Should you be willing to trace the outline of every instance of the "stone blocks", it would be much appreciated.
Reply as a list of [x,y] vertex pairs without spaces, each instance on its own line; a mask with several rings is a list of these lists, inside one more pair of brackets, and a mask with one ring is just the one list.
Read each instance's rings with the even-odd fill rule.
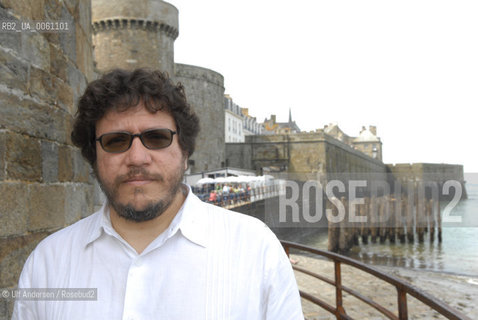
[[65,192],[68,195],[65,200],[65,222],[67,226],[91,214],[95,211],[94,208],[94,190],[89,186],[82,184],[73,184],[66,187]]
[[58,151],[58,179],[61,183],[62,182],[72,181],[74,176],[73,166],[73,162],[72,149],[67,146],[60,146]]
[[[24,262],[25,262],[31,252],[41,240],[50,234],[49,232],[41,232],[23,236],[14,236],[6,238],[0,238],[0,288],[15,288],[17,285],[18,279],[22,270]],[[9,320],[13,311],[13,300],[0,299],[0,320]]]
[[7,178],[14,180],[27,181],[41,181],[42,171],[41,157],[38,156],[41,152],[40,144],[38,140],[30,137],[13,133],[9,133],[6,138],[6,155],[5,160],[7,164],[6,169]]
[[49,48],[50,56],[50,63],[51,61],[50,69],[50,73],[54,76],[64,81],[67,81],[66,71],[68,66],[68,62],[66,57],[62,54],[62,50],[59,48],[57,44],[53,43],[50,42],[50,50]]
[[18,234],[25,233],[27,229],[27,217],[25,213],[28,212],[28,186],[20,183],[0,183],[0,192],[2,199],[2,206],[0,206],[0,235],[6,237]]
[[6,136],[5,131],[0,131],[0,181],[4,180],[5,178],[5,163],[6,145]]
[[79,149],[75,148],[71,148],[71,152],[73,164],[72,163],[73,169],[73,181],[81,183],[92,183],[92,170],[88,162],[83,158]]
[[35,184],[30,186],[28,226],[28,231],[34,232],[35,231],[58,229],[65,226],[65,199],[66,195],[65,191],[66,187],[62,185],[51,185]]
[[[15,288],[24,262],[37,243],[47,235],[91,213],[93,209],[93,184],[91,180],[89,166],[81,157],[80,151],[72,145],[70,137],[73,116],[76,109],[74,104],[85,89],[87,81],[93,77],[93,60],[90,36],[90,0],[0,0],[0,19],[22,21],[42,20],[55,21],[61,20],[69,22],[70,31],[63,33],[19,32],[1,33],[0,52],[0,287]],[[0,319],[9,319],[12,311],[12,304],[0,299]],[[78,36],[76,30],[80,30],[82,35]]]
[[[17,57],[11,53],[0,50],[0,66],[1,84],[9,88],[15,88],[22,91],[26,91],[28,82],[28,74],[29,72],[27,63]],[[21,35],[16,33],[12,35]],[[2,39],[3,42],[3,36]],[[12,39],[14,41],[16,40]]]
[[0,288],[11,287],[15,287],[16,285],[24,263],[31,252],[41,240],[51,233],[48,232],[40,232],[38,233],[7,238],[0,238]]
[[34,32],[21,32],[22,48],[21,54],[23,58],[31,64],[31,65],[43,70],[49,71],[50,67],[50,60],[49,43],[42,34]]
[[52,142],[46,141],[42,141],[41,144],[42,173],[43,182],[49,183],[58,182],[58,156],[59,158],[58,151],[58,145]]

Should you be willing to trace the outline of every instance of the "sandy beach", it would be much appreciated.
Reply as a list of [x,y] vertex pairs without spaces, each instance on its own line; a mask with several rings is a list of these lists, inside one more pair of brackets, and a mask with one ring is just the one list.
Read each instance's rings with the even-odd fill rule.
[[[378,269],[386,273],[402,279],[441,300],[445,303],[472,319],[478,319],[478,278],[472,278],[463,276],[426,271],[420,271],[402,268],[380,267]],[[342,279],[343,285],[356,290],[397,314],[397,296],[395,287],[383,281],[354,268],[342,266]],[[299,272],[295,271],[297,281],[300,289],[312,294],[335,306],[335,288],[321,281]],[[384,315],[349,294],[344,293],[343,297],[346,313],[355,319],[387,319]],[[291,255],[292,259],[297,261],[297,266],[312,270],[330,279],[334,278],[333,263],[327,260],[317,259],[300,255]],[[409,315],[409,319],[447,319],[409,295],[407,299]],[[306,300],[302,299],[304,314],[307,320],[316,320],[335,319],[331,314]]]

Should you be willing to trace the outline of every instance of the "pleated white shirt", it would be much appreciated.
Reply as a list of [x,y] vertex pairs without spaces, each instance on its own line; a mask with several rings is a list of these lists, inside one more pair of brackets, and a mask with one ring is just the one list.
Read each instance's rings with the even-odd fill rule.
[[277,238],[265,224],[254,218],[202,202],[190,191],[183,205],[168,228],[139,255],[112,227],[107,206],[90,216],[53,234],[42,241],[27,259],[19,281],[19,288],[97,288],[97,301],[16,301],[12,319],[43,319],[47,320],[62,319],[160,319],[183,320],[224,319],[253,320],[257,319],[286,320],[303,319],[299,294],[290,263]]

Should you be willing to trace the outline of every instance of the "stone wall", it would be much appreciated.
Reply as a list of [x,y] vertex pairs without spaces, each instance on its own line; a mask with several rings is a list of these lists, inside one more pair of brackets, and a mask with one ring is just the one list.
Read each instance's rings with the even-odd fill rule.
[[225,164],[225,141],[224,134],[225,130],[224,101],[224,77],[218,73],[208,69],[195,66],[180,64],[175,64],[175,80],[184,84],[186,94],[188,101],[194,108],[200,119],[201,128],[196,145],[196,150],[190,160],[190,173],[198,172],[222,168]]
[[115,68],[133,69],[141,67],[147,67],[164,71],[173,77],[174,71],[174,42],[178,35],[178,10],[170,4],[162,1],[154,0],[139,0],[135,1],[125,0],[92,0],[93,41],[95,48],[95,59],[98,69],[103,72]]
[[387,169],[382,162],[372,158],[365,154],[352,148],[346,144],[333,138],[321,132],[285,135],[247,136],[245,144],[235,143],[226,143],[226,161],[229,166],[249,169],[261,172],[266,168],[291,173],[298,177],[302,174],[304,178],[312,174],[327,175],[332,179],[334,174],[357,173],[374,173],[385,174]]
[[[443,192],[444,183],[449,180],[454,180],[459,182],[461,186],[461,199],[467,198],[463,169],[463,165],[423,163],[387,165],[320,131],[319,132],[284,135],[246,136],[246,143],[226,143],[226,162],[228,166],[254,170],[259,174],[270,172],[275,173],[279,177],[303,181],[310,179],[318,179],[322,182],[338,179],[346,183],[350,180],[367,180],[367,186],[371,187],[371,181],[387,182],[392,189],[395,187],[395,181],[400,182],[399,186],[403,192],[409,192],[416,193],[417,188],[420,183],[436,183],[440,191],[439,196],[443,199],[452,199],[455,193],[454,188],[451,188],[449,196]],[[371,190],[367,187],[363,191],[367,193]],[[426,191],[428,198],[431,191]],[[408,190],[409,186],[414,190]]]
[[430,178],[435,181],[444,182],[448,180],[454,179],[460,181],[464,181],[463,165],[444,164],[434,163],[414,163],[412,164],[406,163],[387,165],[390,169],[392,173],[400,177],[411,179],[416,179],[414,178],[423,179]]
[[459,165],[439,163],[402,163],[400,164],[392,164],[386,166],[390,169],[389,170],[396,180],[400,181],[402,185],[402,188],[407,189],[410,181],[414,182],[415,189],[418,182],[419,183],[436,182],[439,190],[439,195],[441,199],[453,199],[454,191],[448,195],[443,193],[443,186],[446,181],[453,180],[459,182],[462,188],[461,199],[466,199],[467,197],[464,178],[463,165]]
[[[58,0],[32,1],[22,0],[0,0],[0,20],[20,23],[27,21],[65,21],[69,23],[69,32],[40,33],[27,31],[0,33],[0,288],[11,288],[16,286],[24,261],[39,241],[51,233],[78,220],[92,211],[93,185],[89,167],[83,160],[79,150],[72,146],[70,139],[75,103],[85,88],[88,81],[94,77],[91,35],[90,2],[85,0],[62,1]],[[0,298],[0,319],[8,319],[13,305]]]

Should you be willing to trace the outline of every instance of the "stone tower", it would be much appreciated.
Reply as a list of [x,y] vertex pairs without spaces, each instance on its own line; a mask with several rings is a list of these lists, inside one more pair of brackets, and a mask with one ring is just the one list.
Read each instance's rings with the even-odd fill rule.
[[176,81],[181,82],[184,86],[188,101],[196,111],[200,119],[201,128],[196,145],[196,149],[189,162],[189,172],[194,173],[223,167],[225,156],[224,121],[224,80],[223,76],[212,70],[196,66],[180,64],[174,64],[174,42],[179,33],[178,26],[178,10],[172,5],[160,0],[92,0],[93,42],[97,69],[102,72],[115,68],[133,69],[140,67],[146,67],[166,71]]
[[196,111],[200,120],[200,124],[201,128],[196,143],[196,149],[189,162],[189,172],[194,173],[222,168],[225,164],[225,138],[224,83],[224,79],[222,75],[212,70],[200,67],[175,63],[175,79],[184,85],[188,101]]
[[168,72],[170,76],[174,76],[174,42],[178,35],[178,10],[171,4],[158,0],[92,0],[93,41],[96,65],[99,71],[103,72],[118,67],[126,69],[134,69],[140,67],[147,67]]

